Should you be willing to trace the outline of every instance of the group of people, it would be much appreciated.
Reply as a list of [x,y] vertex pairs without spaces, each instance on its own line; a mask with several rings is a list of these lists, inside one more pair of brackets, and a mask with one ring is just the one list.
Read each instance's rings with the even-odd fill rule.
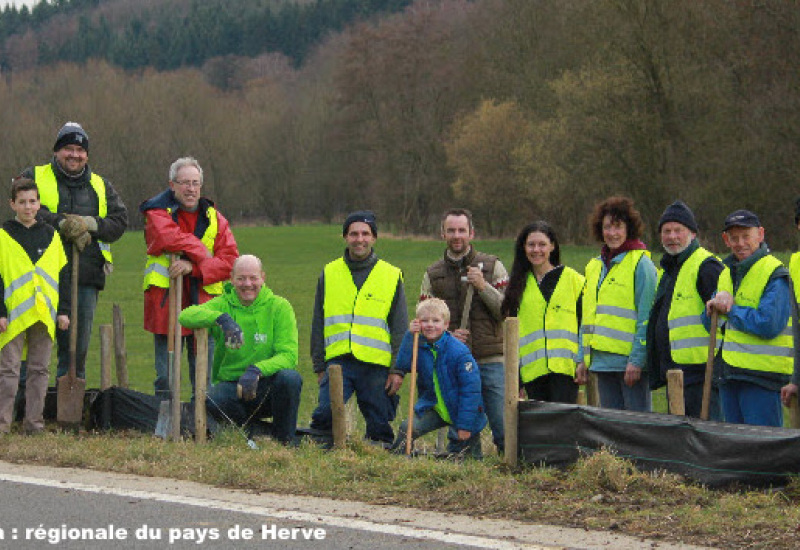
[[[317,282],[309,350],[320,390],[310,429],[326,432],[333,426],[327,369],[333,362],[342,366],[345,401],[354,394],[366,424],[366,440],[398,450],[409,428],[406,420],[395,435],[392,427],[405,374],[418,356],[418,398],[411,437],[448,425],[448,451],[481,456],[479,432],[488,424],[499,452],[503,451],[504,362],[502,322],[509,315],[520,318],[520,380],[528,398],[574,404],[579,386],[595,375],[602,407],[648,412],[651,389],[664,385],[667,370],[683,370],[686,415],[699,417],[711,320],[718,315],[716,364],[710,410],[712,419],[769,426],[782,426],[782,405],[798,393],[796,285],[800,285],[800,252],[793,257],[788,270],[768,251],[759,217],[745,209],[731,213],[724,221],[722,237],[732,254],[722,261],[698,244],[698,226],[690,208],[679,200],[666,208],[657,226],[664,252],[658,270],[641,239],[643,220],[629,197],[612,197],[595,205],[590,221],[592,235],[602,244],[600,253],[580,272],[563,264],[555,230],[543,220],[528,224],[516,237],[511,275],[496,256],[475,251],[472,213],[463,209],[447,210],[440,221],[445,254],[423,274],[415,319],[409,322],[402,270],[376,256],[377,222],[372,211],[354,211],[343,223],[344,254],[326,265]],[[286,444],[295,444],[302,378],[298,372],[298,331],[292,304],[267,288],[260,258],[240,254],[227,220],[202,193],[204,171],[196,159],[183,156],[170,165],[167,189],[141,204],[147,253],[143,284],[145,329],[153,334],[155,358],[155,395],[170,396],[168,350],[170,281],[182,279],[178,321],[188,357],[193,393],[196,355],[191,329],[207,327],[213,337],[209,347],[212,385],[207,394],[208,409],[216,418],[246,426],[253,418],[273,417],[273,437]],[[26,169],[12,184],[10,205],[16,216],[0,229],[0,284],[5,291],[0,311],[0,434],[10,429],[19,380],[26,378],[24,432],[35,433],[44,429],[42,414],[52,343],[57,343],[59,377],[68,371],[70,323],[77,332],[76,375],[85,378],[85,361],[97,298],[114,266],[110,246],[128,226],[128,211],[109,181],[92,172],[88,165],[89,137],[79,124],[69,122],[57,134],[51,163]],[[71,264],[78,258],[77,319],[70,319]]]

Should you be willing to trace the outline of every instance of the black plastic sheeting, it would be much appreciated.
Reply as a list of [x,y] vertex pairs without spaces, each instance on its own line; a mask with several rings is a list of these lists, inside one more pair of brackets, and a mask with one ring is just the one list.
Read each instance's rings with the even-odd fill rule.
[[575,462],[580,457],[605,448],[611,450],[618,456],[633,461],[639,469],[648,471],[663,470],[673,472],[712,487],[719,487],[737,483],[752,486],[774,486],[786,484],[790,477],[800,475],[800,430],[730,424],[655,413],[641,413],[535,401],[521,401],[519,405],[518,443],[521,460],[527,463],[563,467]]

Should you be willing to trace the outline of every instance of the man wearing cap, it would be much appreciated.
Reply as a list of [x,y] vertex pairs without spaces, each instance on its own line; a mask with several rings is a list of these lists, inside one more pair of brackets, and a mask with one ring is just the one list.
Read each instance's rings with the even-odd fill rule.
[[[649,368],[651,390],[665,385],[667,370],[678,369],[683,370],[685,415],[692,417],[700,417],[709,335],[701,320],[706,303],[715,293],[723,265],[712,253],[700,246],[696,238],[698,229],[694,215],[690,208],[678,199],[666,208],[660,219],[658,228],[665,253],[660,260],[661,273],[647,327],[647,357]],[[718,389],[714,383],[711,396],[709,420],[721,420]]]
[[[168,372],[168,337],[169,317],[168,294],[170,278],[183,277],[180,309],[193,305],[202,304],[223,293],[223,282],[229,279],[234,261],[238,255],[238,249],[226,218],[217,211],[212,201],[202,196],[203,171],[197,160],[191,157],[182,157],[173,162],[169,170],[169,188],[141,204],[139,208],[145,216],[144,236],[148,254],[144,276],[144,329],[154,334],[156,376],[153,389],[157,396],[168,398],[170,387]],[[190,379],[194,395],[195,379],[195,360],[194,337],[189,329],[182,329],[187,351]],[[170,263],[170,254],[177,254],[179,258]],[[223,325],[228,320],[226,316],[221,316]],[[208,355],[214,354],[212,344]]]
[[394,435],[390,422],[394,419],[399,398],[396,394],[402,383],[402,372],[392,369],[392,362],[408,326],[408,320],[402,273],[400,269],[378,258],[373,250],[377,237],[376,217],[371,211],[358,211],[349,215],[342,226],[346,248],[343,256],[326,265],[318,281],[315,299],[310,342],[312,362],[319,381],[319,403],[312,415],[311,429],[329,431],[332,423],[327,367],[333,363],[342,365],[345,402],[355,392],[358,405],[366,422],[366,437],[369,441],[391,445]]
[[[748,210],[737,210],[726,217],[722,239],[733,253],[723,261],[726,267],[720,275],[717,293],[706,305],[706,313],[716,310],[725,320],[722,345],[717,355],[717,367],[720,373],[720,399],[725,420],[733,423],[782,427],[781,388],[787,383],[794,370],[794,341],[792,325],[792,305],[793,297],[788,270],[770,252],[764,240],[764,230],[757,216]],[[704,314],[704,325],[709,326],[708,316]]]
[[[57,229],[63,241],[75,244],[80,252],[79,263],[77,339],[76,371],[79,378],[85,378],[85,363],[99,291],[103,290],[107,276],[112,270],[112,258],[110,244],[121,238],[128,224],[128,216],[126,207],[110,182],[92,171],[88,165],[89,137],[79,123],[67,122],[59,131],[53,148],[54,156],[48,164],[26,168],[20,175],[34,180],[39,188],[41,207],[36,217]],[[69,364],[69,336],[67,330],[56,330],[58,364],[57,377],[66,374]],[[69,254],[70,264],[73,257]]]
[[[444,299],[450,311],[449,329],[456,338],[468,346],[479,365],[483,400],[495,444],[501,453],[504,449],[504,433],[503,416],[505,393],[502,314],[500,309],[508,282],[508,273],[500,260],[496,256],[478,252],[471,243],[475,236],[472,213],[465,209],[451,209],[444,213],[441,223],[441,235],[447,245],[443,257],[428,267],[423,277],[419,301],[434,297]],[[450,450],[460,448],[455,430],[451,429],[448,437]],[[468,295],[471,299],[466,319],[462,319]]]

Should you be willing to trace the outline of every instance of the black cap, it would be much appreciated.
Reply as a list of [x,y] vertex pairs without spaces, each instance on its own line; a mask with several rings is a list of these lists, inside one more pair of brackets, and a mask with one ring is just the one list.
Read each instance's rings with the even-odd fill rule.
[[746,210],[737,210],[728,215],[725,220],[724,232],[733,227],[762,227],[759,218],[753,212]]
[[682,224],[694,233],[698,232],[697,224],[692,210],[683,202],[679,200],[677,200],[667,207],[659,220],[658,229],[660,231],[662,226],[668,222],[676,222]]
[[374,212],[367,210],[363,210],[354,212],[348,215],[343,225],[343,236],[346,236],[350,225],[355,222],[362,222],[367,224],[371,229],[373,236],[377,237],[378,233],[376,223],[376,218]]
[[67,122],[59,131],[53,149],[54,153],[68,145],[78,145],[88,152],[89,150],[89,141],[88,136],[80,124],[73,122]]

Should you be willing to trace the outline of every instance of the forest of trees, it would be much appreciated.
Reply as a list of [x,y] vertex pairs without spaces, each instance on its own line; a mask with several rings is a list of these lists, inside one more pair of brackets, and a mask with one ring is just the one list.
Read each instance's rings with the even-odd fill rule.
[[[152,61],[136,69],[110,55],[110,48],[84,50],[91,60],[53,62],[45,55],[61,37],[40,31],[60,20],[63,27],[97,29],[100,13],[123,13],[130,0],[74,0],[61,3],[97,5],[55,16],[5,40],[5,59],[14,59],[0,83],[0,119],[7,139],[0,141],[0,172],[10,178],[24,167],[47,160],[57,129],[67,120],[81,121],[91,137],[90,164],[111,179],[131,209],[166,185],[168,164],[180,155],[194,154],[206,168],[207,192],[230,218],[284,224],[310,220],[340,220],[346,210],[371,207],[396,232],[433,233],[443,208],[463,205],[475,211],[479,234],[510,235],[531,219],[548,219],[565,242],[587,242],[586,218],[594,202],[614,193],[633,196],[648,224],[646,238],[652,244],[656,222],[667,204],[680,197],[694,208],[703,236],[717,242],[725,213],[747,207],[761,215],[772,247],[787,248],[795,246],[794,210],[800,154],[800,12],[796,2],[717,0],[416,0],[400,11],[357,21],[338,32],[309,33],[304,52],[231,50],[173,65]],[[175,0],[171,16],[159,0],[137,0],[148,36],[162,25],[174,32],[183,26],[195,3]],[[108,18],[112,34],[126,34],[133,20]],[[192,26],[194,42],[210,43],[217,35]],[[273,4],[273,16],[292,2],[251,1],[252,5]],[[339,0],[341,6],[378,6],[378,2]],[[295,10],[327,1],[296,2]]]

